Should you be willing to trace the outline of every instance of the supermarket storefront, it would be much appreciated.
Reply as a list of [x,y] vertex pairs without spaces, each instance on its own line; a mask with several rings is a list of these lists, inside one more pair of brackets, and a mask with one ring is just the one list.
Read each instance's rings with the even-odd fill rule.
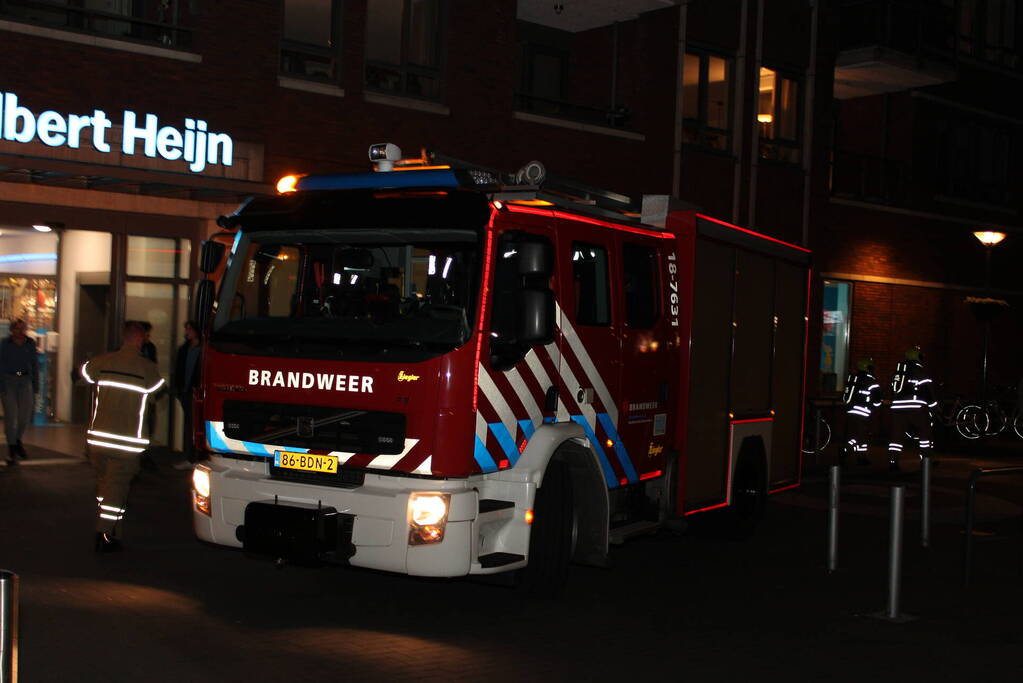
[[[195,277],[194,259],[200,241],[216,231],[215,217],[233,210],[243,196],[270,191],[262,182],[263,144],[238,141],[200,118],[185,115],[172,120],[142,111],[105,112],[101,107],[62,112],[36,96],[4,91],[0,86],[0,334],[7,336],[10,319],[24,318],[40,350],[41,388],[37,401],[35,421],[81,423],[88,419],[89,390],[71,383],[71,369],[88,358],[118,346],[122,322],[133,319],[150,321],[161,373],[169,378],[176,348],[183,340],[182,328],[189,315],[190,294]],[[180,444],[180,410],[167,394],[158,402],[155,442]]]

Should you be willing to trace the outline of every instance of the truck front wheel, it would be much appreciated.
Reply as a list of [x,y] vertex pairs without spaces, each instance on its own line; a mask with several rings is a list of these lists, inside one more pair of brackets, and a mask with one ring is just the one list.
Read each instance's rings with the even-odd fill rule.
[[566,582],[569,562],[573,551],[573,540],[575,536],[575,518],[572,485],[569,468],[563,460],[552,460],[548,465],[534,501],[534,518],[530,536],[528,565],[519,572],[519,586],[528,594],[540,597],[554,597],[562,591]]

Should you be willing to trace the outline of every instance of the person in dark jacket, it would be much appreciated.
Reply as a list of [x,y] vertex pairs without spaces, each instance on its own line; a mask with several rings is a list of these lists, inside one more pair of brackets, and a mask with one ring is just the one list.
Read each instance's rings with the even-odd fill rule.
[[200,371],[200,341],[195,321],[189,320],[184,325],[185,342],[177,349],[172,378],[172,391],[181,404],[184,415],[184,432],[183,447],[187,461],[174,466],[179,469],[189,469],[196,460],[194,449],[192,411],[192,402],[193,390],[198,383]]
[[39,379],[37,350],[35,341],[26,335],[27,326],[24,320],[18,319],[10,323],[10,336],[0,342],[0,398],[4,411],[5,431],[8,447],[8,465],[17,465],[17,458],[26,458],[27,454],[22,443],[22,437],[33,416],[35,395],[39,392]]

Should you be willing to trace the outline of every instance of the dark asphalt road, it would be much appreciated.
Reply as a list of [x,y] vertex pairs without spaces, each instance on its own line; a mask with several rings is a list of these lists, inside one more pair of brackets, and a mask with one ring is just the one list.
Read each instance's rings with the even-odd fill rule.
[[166,467],[140,475],[130,502],[124,554],[97,556],[92,551],[92,472],[83,462],[53,456],[53,463],[0,470],[0,566],[21,574],[21,683],[113,681],[518,681],[523,680],[848,681],[1023,681],[1023,589],[1020,524],[1023,478],[985,484],[981,501],[975,587],[965,591],[959,584],[962,506],[967,473],[972,465],[1023,463],[1023,452],[1013,447],[986,459],[944,456],[935,474],[934,540],[929,552],[918,548],[916,477],[909,473],[903,610],[918,618],[898,625],[867,616],[885,607],[888,475],[878,472],[861,473],[845,487],[839,573],[824,574],[826,487],[822,477],[810,476],[802,488],[776,495],[768,519],[754,538],[741,541],[723,539],[712,519],[693,524],[684,536],[661,533],[613,549],[610,569],[573,568],[570,587],[560,601],[526,601],[513,589],[464,580],[425,580],[336,567],[276,569],[271,563],[196,541],[190,533],[187,474]]

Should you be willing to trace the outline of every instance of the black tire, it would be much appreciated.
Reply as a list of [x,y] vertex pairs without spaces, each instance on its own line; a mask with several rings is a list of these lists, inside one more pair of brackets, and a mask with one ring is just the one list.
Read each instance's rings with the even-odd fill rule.
[[563,460],[552,460],[548,465],[541,485],[536,494],[534,504],[534,518],[530,536],[528,565],[519,572],[519,586],[525,593],[538,597],[555,597],[562,591],[566,583],[569,562],[571,558],[575,523],[572,485],[568,466]]

